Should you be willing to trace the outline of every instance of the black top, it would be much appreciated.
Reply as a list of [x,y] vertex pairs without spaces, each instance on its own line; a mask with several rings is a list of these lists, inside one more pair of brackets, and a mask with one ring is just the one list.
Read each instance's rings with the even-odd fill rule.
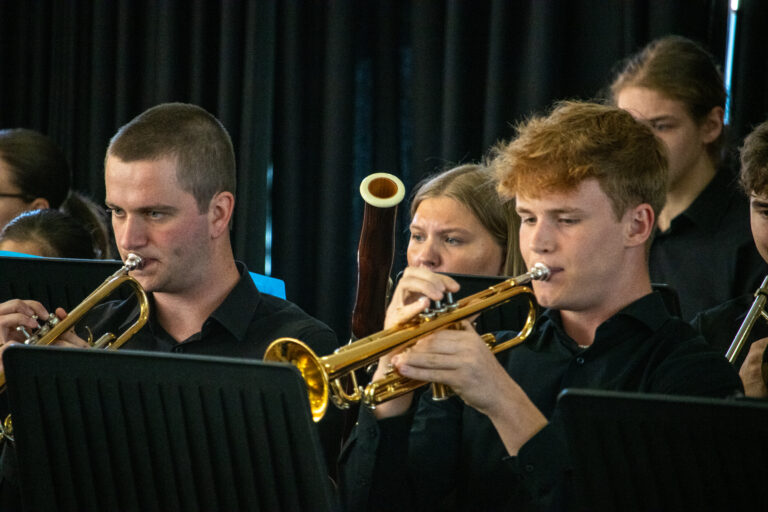
[[710,350],[691,326],[668,314],[659,294],[652,293],[631,304],[601,325],[596,332],[594,344],[583,350],[564,332],[559,312],[548,310],[539,318],[530,341],[497,355],[500,362],[551,423],[523,446],[517,457],[510,457],[490,420],[455,397],[441,402],[434,402],[427,391],[409,414],[377,422],[370,411],[362,411],[358,423],[342,453],[340,466],[343,498],[349,510],[567,510],[569,464],[562,429],[555,406],[557,397],[563,389],[573,387],[622,391],[724,397],[741,390],[741,383],[735,371],[721,356]]
[[[338,347],[338,341],[334,332],[326,325],[307,314],[293,303],[258,291],[243,263],[237,262],[241,278],[222,303],[203,324],[201,331],[179,343],[158,324],[150,293],[150,318],[146,325],[122,346],[121,350],[140,350],[261,359],[268,345],[278,337],[293,337],[305,342],[320,355],[331,353]],[[137,314],[135,299],[130,298],[121,302],[111,302],[97,308],[88,316],[100,319],[90,324],[92,331],[97,334],[106,331],[117,332],[134,322]]]
[[[755,299],[754,293],[743,295],[700,313],[690,322],[704,337],[711,346],[722,355],[726,354]],[[734,362],[736,369],[740,368],[749,351],[749,347],[753,342],[768,336],[768,325],[763,318],[758,318],[751,331],[743,348]]]
[[649,263],[652,282],[669,284],[676,290],[680,298],[683,318],[690,321],[696,313],[757,289],[768,270],[767,266],[755,248],[750,229],[748,199],[737,189],[735,178],[729,171],[722,169],[687,209],[672,220],[670,227],[665,231],[656,230],[655,237],[651,247]]

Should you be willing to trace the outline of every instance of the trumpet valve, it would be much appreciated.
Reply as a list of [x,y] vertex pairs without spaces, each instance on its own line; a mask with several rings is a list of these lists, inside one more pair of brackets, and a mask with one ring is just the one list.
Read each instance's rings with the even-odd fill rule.
[[445,296],[443,300],[431,301],[430,306],[419,315],[420,319],[425,321],[433,319],[438,315],[443,314],[456,309],[458,305],[455,301],[451,292],[446,292]]
[[[55,315],[49,314],[48,320],[41,325],[38,322],[38,328],[33,333],[29,333],[24,326],[17,326],[16,330],[21,333],[25,337],[24,344],[29,345],[37,344],[40,338],[46,334],[55,326],[60,322],[59,318]],[[36,321],[38,320],[37,314],[31,317]]]
[[16,328],[17,332],[19,332],[25,337],[24,344],[28,345],[33,344],[38,340],[37,336],[28,332],[24,326],[17,326]]
[[108,332],[103,335],[95,342],[92,344],[93,348],[108,348],[111,343],[117,338],[113,333]]

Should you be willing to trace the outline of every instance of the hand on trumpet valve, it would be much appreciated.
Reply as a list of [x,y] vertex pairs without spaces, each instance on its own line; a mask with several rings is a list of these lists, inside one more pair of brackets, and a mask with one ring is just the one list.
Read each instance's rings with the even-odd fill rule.
[[449,291],[446,291],[442,300],[436,300],[430,301],[430,305],[419,314],[420,318],[426,320],[433,318],[438,315],[457,308],[457,305],[453,298],[453,294]]
[[[428,316],[432,314],[433,309],[438,308],[443,311],[447,304],[453,304],[452,293],[456,293],[459,289],[458,283],[450,277],[441,274],[437,274],[424,267],[407,267],[397,285],[386,313],[385,326],[387,328],[406,323],[417,315],[424,313]],[[430,301],[434,301],[435,306],[428,310],[430,306]]]
[[[40,302],[28,300],[13,299],[0,304],[0,341],[2,345],[14,343],[36,344],[39,339],[62,320],[68,316],[65,310],[57,307],[55,314],[50,314]],[[54,344],[59,346],[84,347],[88,344],[76,335],[73,330],[69,330],[58,337]]]
[[51,316],[43,306],[42,304],[36,301],[28,300],[13,299],[0,304],[0,343],[19,342],[24,342],[28,338],[27,334],[33,335],[40,327],[39,321],[47,322]]
[[392,364],[401,375],[418,381],[435,382],[449,386],[457,394],[469,405],[482,412],[494,406],[493,393],[489,393],[488,389],[494,389],[509,378],[485,342],[472,327],[470,322],[465,320],[460,323],[458,329],[442,329],[422,338],[405,353],[396,354],[392,360]]
[[0,304],[0,372],[3,371],[1,354],[9,346],[16,343],[23,343],[27,337],[22,331],[35,332],[39,327],[38,318],[48,320],[49,314],[43,306],[37,301],[13,299]]
[[[75,333],[74,326],[68,330],[60,334],[51,345],[60,347],[81,348],[88,348],[92,345],[80,337]],[[56,325],[59,321],[63,320],[68,316],[66,311],[62,308],[57,308],[56,313],[57,321],[51,325]]]

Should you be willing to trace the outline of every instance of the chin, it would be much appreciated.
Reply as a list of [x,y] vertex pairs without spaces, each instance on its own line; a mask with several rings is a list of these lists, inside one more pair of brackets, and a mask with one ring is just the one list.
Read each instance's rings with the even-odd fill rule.
[[133,275],[134,279],[141,285],[145,292],[149,293],[154,291],[155,286],[153,286],[153,282],[145,277],[141,276],[137,276]]
[[544,293],[534,293],[538,304],[542,307],[550,309],[563,309],[567,306],[568,300],[560,294],[556,295],[551,293],[542,292]]

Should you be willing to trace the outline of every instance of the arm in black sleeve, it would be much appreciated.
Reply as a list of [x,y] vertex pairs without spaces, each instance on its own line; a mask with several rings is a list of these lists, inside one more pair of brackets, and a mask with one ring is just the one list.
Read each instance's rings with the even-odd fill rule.
[[416,406],[404,415],[377,421],[370,410],[361,409],[359,419],[342,454],[340,466],[342,500],[347,510],[365,511],[417,510],[424,511],[437,509],[445,504],[446,497],[454,496],[450,491],[460,484],[456,479],[457,464],[461,431],[461,413],[464,406],[457,397],[441,402],[432,401],[430,393],[423,393]]
[[410,505],[407,476],[404,467],[403,460],[407,451],[408,437],[413,416],[413,409],[404,415],[378,421],[369,409],[361,408],[357,422],[340,456],[339,471],[339,480],[342,502],[346,511],[408,510]]

